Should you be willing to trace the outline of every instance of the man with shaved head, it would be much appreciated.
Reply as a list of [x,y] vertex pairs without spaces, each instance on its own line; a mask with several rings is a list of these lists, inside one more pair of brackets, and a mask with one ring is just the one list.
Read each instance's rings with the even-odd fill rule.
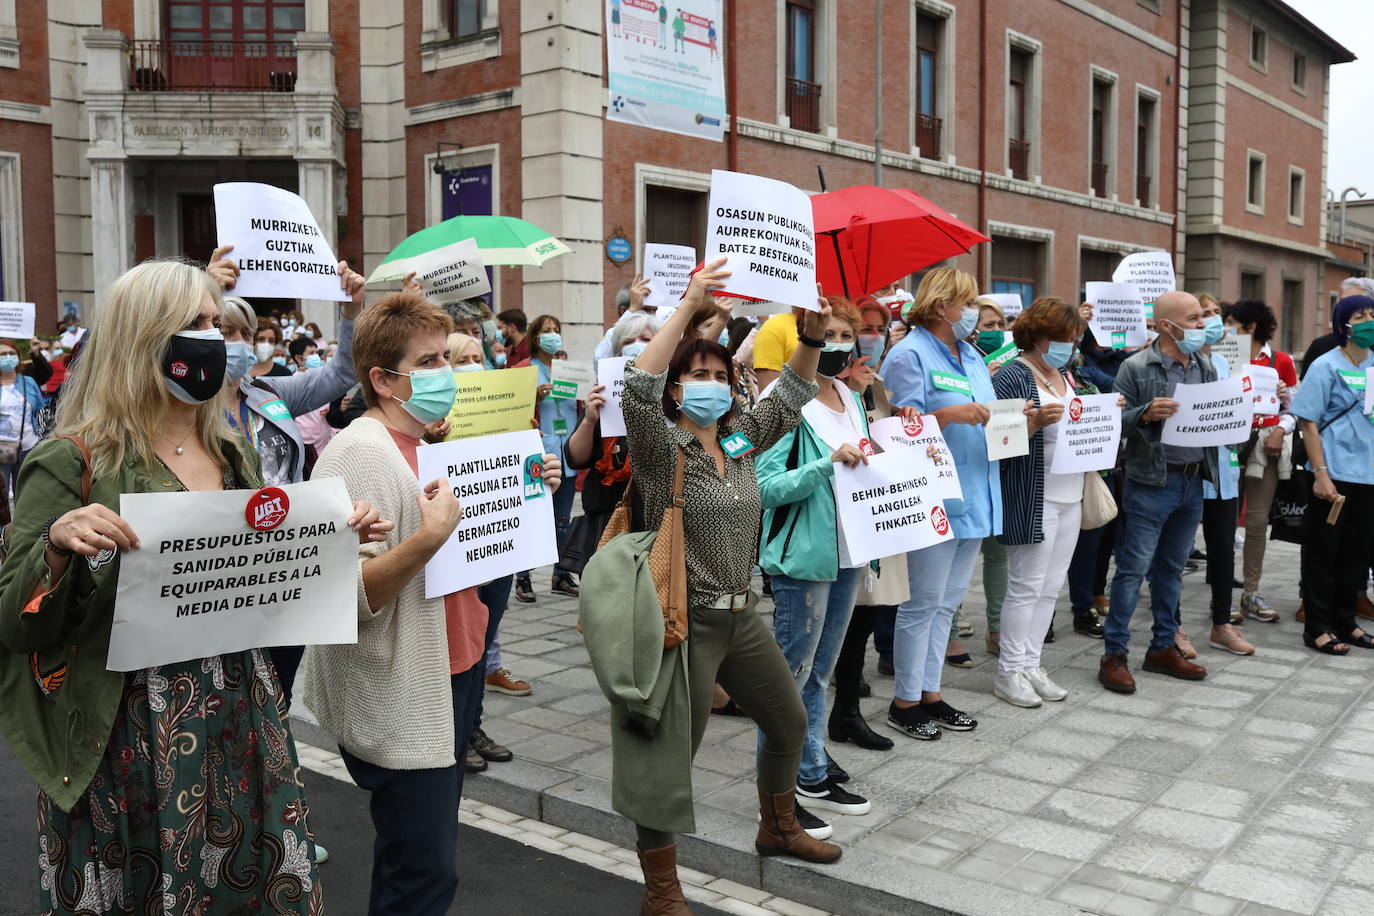
[[1178,385],[1214,382],[1218,376],[1211,361],[1198,352],[1206,342],[1203,311],[1197,297],[1176,290],[1158,297],[1154,306],[1157,340],[1122,363],[1114,388],[1125,400],[1122,419],[1126,480],[1123,496],[1124,523],[1117,535],[1116,572],[1111,586],[1110,605],[1105,625],[1105,651],[1098,678],[1109,691],[1132,693],[1137,689],[1127,662],[1130,624],[1144,579],[1150,578],[1153,628],[1143,670],[1196,681],[1206,677],[1206,669],[1189,661],[1176,643],[1182,574],[1203,512],[1203,481],[1219,482],[1217,449],[1165,445],[1162,441],[1163,421],[1180,408],[1173,395]]

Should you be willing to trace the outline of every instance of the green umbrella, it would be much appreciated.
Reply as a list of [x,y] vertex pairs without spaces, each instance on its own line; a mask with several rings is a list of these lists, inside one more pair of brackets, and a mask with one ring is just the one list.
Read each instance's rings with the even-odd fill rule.
[[476,241],[483,263],[488,266],[541,266],[550,259],[571,252],[570,248],[547,232],[520,218],[488,215],[460,215],[414,233],[398,244],[368,278],[368,283],[402,279],[410,272],[409,261],[418,255],[426,255],[469,239]]

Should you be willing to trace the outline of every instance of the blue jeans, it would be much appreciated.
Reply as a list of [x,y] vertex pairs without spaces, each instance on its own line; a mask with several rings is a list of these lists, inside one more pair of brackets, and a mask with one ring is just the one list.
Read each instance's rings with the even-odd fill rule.
[[1153,623],[1150,651],[1160,651],[1173,645],[1178,626],[1176,613],[1180,600],[1183,569],[1191,551],[1203,510],[1202,478],[1169,473],[1164,486],[1151,486],[1128,480],[1124,488],[1125,523],[1117,531],[1116,570],[1111,587],[1109,612],[1104,623],[1106,656],[1126,655],[1129,642],[1129,625],[1137,604],[1143,579],[1150,579]]
[[[570,528],[572,508],[576,494],[576,478],[575,474],[564,478],[558,490],[553,494],[553,506],[557,547],[560,557]],[[556,563],[553,570],[553,575],[567,575],[568,571]],[[519,575],[528,576],[531,571],[527,569]]]
[[894,698],[909,701],[920,701],[923,692],[939,693],[951,622],[955,610],[965,597],[982,543],[982,538],[950,539],[934,546],[910,552],[907,556],[911,592],[909,600],[898,607],[895,626],[893,660],[895,672]]
[[498,671],[502,667],[499,640],[499,627],[507,608],[513,584],[513,576],[508,575],[478,587],[478,597],[488,609],[488,622],[485,638],[485,656],[478,664],[479,673],[475,714],[470,728],[474,731],[482,726],[484,708],[485,676]]
[[12,490],[15,497],[11,504],[17,500],[17,489],[19,473],[28,451],[18,451],[16,462],[12,464],[0,465],[0,470],[3,474],[3,478],[6,488],[6,498]]
[[[824,745],[825,738],[827,687],[846,634],[861,579],[866,567],[855,569],[841,569],[835,581],[802,580],[780,575],[772,576],[775,636],[800,691],[807,718],[807,732],[798,774],[798,782],[805,785],[816,785],[826,781],[827,763]],[[763,735],[760,731],[758,743],[762,745]]]

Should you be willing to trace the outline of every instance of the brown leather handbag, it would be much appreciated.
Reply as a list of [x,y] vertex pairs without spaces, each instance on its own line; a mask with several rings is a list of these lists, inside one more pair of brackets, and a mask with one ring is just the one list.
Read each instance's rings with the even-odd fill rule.
[[[648,559],[649,568],[654,580],[664,620],[664,648],[673,648],[683,643],[687,635],[688,611],[683,520],[684,494],[685,453],[678,447],[671,501],[665,510]],[[603,547],[615,537],[631,530],[631,508],[634,486],[633,474],[620,502],[614,510],[599,542],[599,547]]]

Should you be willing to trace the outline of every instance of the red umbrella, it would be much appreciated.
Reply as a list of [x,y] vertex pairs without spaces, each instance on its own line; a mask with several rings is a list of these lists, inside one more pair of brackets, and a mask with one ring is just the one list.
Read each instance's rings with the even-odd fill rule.
[[861,185],[812,196],[817,249],[817,277],[824,290],[857,297],[879,289],[898,278],[955,255],[968,252],[973,245],[991,240],[912,190]]

